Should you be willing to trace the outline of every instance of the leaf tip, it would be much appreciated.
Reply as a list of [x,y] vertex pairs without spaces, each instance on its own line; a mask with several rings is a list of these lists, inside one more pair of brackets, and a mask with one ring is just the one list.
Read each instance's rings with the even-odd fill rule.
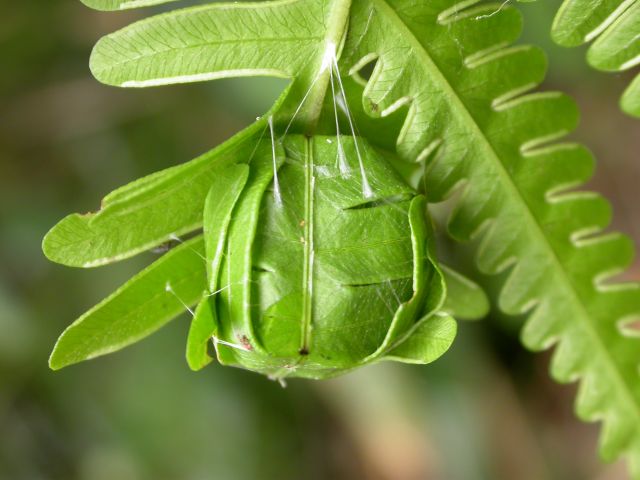
[[640,74],[638,74],[624,92],[620,100],[620,105],[622,110],[629,115],[633,117],[640,118]]
[[113,8],[109,8],[104,2],[105,1],[101,2],[96,0],[80,0],[82,4],[92,9],[102,11],[106,11],[113,10]]
[[98,40],[92,49],[89,60],[89,69],[94,78],[103,84],[113,86],[119,86],[111,80],[107,74],[109,70],[108,60],[103,53],[103,49],[108,40],[109,35]]
[[51,371],[58,371],[69,365],[76,362],[71,362],[62,355],[58,347],[60,341],[64,335],[64,333],[58,340],[55,345],[53,350],[50,355],[48,361],[48,365]]
[[55,263],[64,263],[59,253],[61,247],[59,237],[58,239],[59,228],[60,222],[47,232],[43,238],[41,244],[41,248],[43,253],[47,259]]
[[443,312],[437,312],[430,318],[423,320],[420,326],[402,343],[385,356],[386,359],[397,361],[404,363],[423,364],[427,364],[431,363],[439,358],[447,352],[451,346],[457,334],[457,322],[449,315]]
[[77,248],[78,240],[88,233],[88,227],[85,218],[81,215],[75,214],[71,214],[61,220],[48,231],[43,238],[41,246],[43,253],[47,259],[55,263],[73,267],[85,267],[89,266],[82,258],[81,249]]
[[186,358],[189,369],[194,372],[198,372],[204,368],[210,363],[211,363],[212,359],[208,358],[207,359],[201,358],[198,360],[187,355]]

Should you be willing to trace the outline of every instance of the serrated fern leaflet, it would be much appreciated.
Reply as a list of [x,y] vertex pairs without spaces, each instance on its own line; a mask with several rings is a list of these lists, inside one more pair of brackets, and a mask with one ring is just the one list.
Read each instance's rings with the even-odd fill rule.
[[[587,53],[588,62],[594,67],[600,70],[620,72],[632,69],[640,63],[640,1],[636,0],[565,0],[558,11],[552,27],[552,36],[557,43],[566,46],[574,46],[593,41]],[[630,114],[640,118],[640,74],[638,74],[624,93],[621,100],[621,107]]]

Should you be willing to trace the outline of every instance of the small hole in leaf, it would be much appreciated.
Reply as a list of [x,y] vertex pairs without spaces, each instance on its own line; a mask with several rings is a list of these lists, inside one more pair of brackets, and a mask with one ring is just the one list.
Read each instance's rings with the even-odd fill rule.
[[372,74],[377,63],[377,59],[371,61],[365,65],[357,72],[359,76],[367,81],[371,78]]
[[359,63],[355,65],[351,72],[352,77],[359,83],[364,86],[371,78],[379,58],[371,56],[372,57],[364,57]]

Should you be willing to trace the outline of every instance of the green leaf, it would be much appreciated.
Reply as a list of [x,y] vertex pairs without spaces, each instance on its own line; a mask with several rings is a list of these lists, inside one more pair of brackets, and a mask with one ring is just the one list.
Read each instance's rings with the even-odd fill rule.
[[86,5],[94,9],[107,11],[114,10],[123,10],[144,7],[177,1],[178,0],[80,0]]
[[[220,337],[232,344],[242,342],[243,339],[254,339],[251,311],[251,300],[254,247],[253,242],[255,237],[263,194],[271,182],[277,169],[283,161],[283,157],[272,159],[270,150],[269,153],[254,156],[251,162],[250,175],[243,193],[242,200],[234,209],[233,218],[228,228],[226,244],[225,259],[217,281],[212,279],[213,288],[219,292],[216,297],[221,299],[218,314],[220,318]],[[228,350],[222,349],[223,353],[218,355],[222,364],[228,361],[224,354]],[[232,303],[232,298],[241,299]],[[274,169],[273,161],[277,162]],[[259,348],[257,344],[253,348]]]
[[204,225],[205,247],[207,263],[207,274],[209,281],[209,290],[212,292],[216,290],[216,284],[222,260],[225,242],[232,213],[238,199],[247,182],[249,174],[249,165],[243,164],[231,166],[219,172],[213,180],[205,202],[204,211]]
[[199,228],[202,224],[202,210],[206,196],[218,171],[235,162],[247,162],[255,150],[255,141],[264,130],[265,122],[258,122],[218,147],[190,162],[145,177],[117,190],[106,196],[98,213],[81,215],[72,214],[60,221],[46,236],[43,242],[43,251],[50,260],[69,266],[84,267],[95,267],[124,259]]
[[621,107],[627,112],[632,115],[640,117],[640,75],[637,75],[630,85],[625,91],[621,99]]
[[288,91],[287,100],[281,108],[273,108],[279,115],[273,122],[279,126],[283,123],[288,124],[286,129],[311,131],[317,121],[330,80],[330,60],[344,40],[348,23],[350,0],[280,0],[260,3],[219,3],[173,11],[137,22],[100,40],[92,53],[90,64],[94,76],[103,83],[125,87],[140,87],[244,76],[273,76],[293,79]]
[[416,330],[401,344],[383,357],[383,360],[391,360],[405,363],[420,364],[427,364],[433,362],[444,354],[450,347],[456,334],[457,328],[457,323],[453,318],[444,313],[438,312],[420,321]]
[[[217,283],[225,246],[229,224],[234,207],[247,181],[249,173],[249,165],[233,165],[223,170],[214,178],[205,202],[203,226],[204,234],[209,295],[215,295],[218,288]],[[196,310],[189,333],[187,344],[187,360],[189,365],[193,370],[197,370],[207,365],[211,359],[207,352],[207,346],[216,330],[217,322],[215,308],[211,307],[208,295],[201,302]]]
[[[426,203],[424,196],[420,195],[412,200],[409,206],[409,222],[411,230],[411,238],[413,254],[413,295],[408,301],[402,304],[396,313],[383,343],[370,358],[376,358],[384,352],[394,348],[392,346],[404,342],[407,337],[417,324],[416,320],[422,312],[427,316],[436,312],[442,307],[446,296],[446,286],[441,271],[435,260],[434,238],[431,232],[429,232],[425,221]],[[449,340],[453,342],[453,336]]]
[[208,80],[236,76],[270,76],[291,78],[311,59],[315,58],[324,38],[327,8],[318,0],[282,0],[277,2],[214,4],[183,9],[156,16],[136,23],[99,41],[95,47],[90,62],[91,69],[96,78],[106,84],[122,86],[137,87]]
[[350,27],[342,58],[345,68],[354,73],[373,58],[378,60],[364,91],[364,107],[371,115],[386,116],[404,104],[409,111],[398,139],[397,150],[408,161],[426,160],[426,193],[431,201],[440,201],[459,188],[463,188],[448,227],[453,236],[461,240],[482,236],[476,263],[484,273],[495,274],[510,270],[497,303],[505,312],[530,316],[521,336],[526,346],[538,351],[556,344],[551,374],[562,383],[582,379],[575,407],[581,419],[604,422],[600,449],[607,459],[626,452],[635,475],[640,479],[640,414],[639,343],[620,332],[617,322],[640,314],[640,290],[637,284],[611,284],[606,280],[630,264],[633,250],[628,239],[620,234],[599,234],[610,220],[610,206],[597,194],[570,190],[590,177],[593,161],[586,149],[574,144],[549,144],[575,128],[578,116],[573,102],[559,93],[526,93],[544,78],[545,62],[540,50],[524,46],[508,46],[520,33],[520,18],[514,9],[493,4],[456,4],[448,0],[418,4],[410,0],[354,2]]
[[193,305],[199,300],[206,288],[206,272],[202,256],[204,252],[202,237],[197,237],[173,249],[128,281],[111,295],[83,315],[65,330],[57,342],[49,362],[51,368],[56,370],[72,364],[117,351],[153,333],[186,309],[186,305]]
[[212,341],[212,337],[217,334],[218,325],[214,308],[210,301],[209,294],[205,294],[198,304],[189,331],[187,342],[186,355],[186,359],[189,366],[193,371],[197,371],[208,365],[213,359],[208,353],[208,349],[207,345]]
[[594,42],[588,50],[587,58],[590,64],[596,68],[607,71],[620,71],[628,69],[640,63],[640,1],[636,3],[622,13]]
[[[552,34],[555,41],[563,46],[576,46],[595,40],[587,55],[589,63],[595,68],[606,71],[624,71],[636,66],[640,61],[640,3],[636,0],[564,0],[554,20]],[[640,95],[637,85],[640,81],[637,75],[634,85],[625,92],[621,105],[626,112],[640,118]]]
[[[218,357],[223,364],[237,365],[279,377],[284,375],[323,378],[374,360],[407,338],[423,312],[433,313],[443,302],[444,287],[441,275],[428,255],[424,200],[402,181],[386,161],[361,138],[293,135],[284,140],[286,159],[278,151],[275,158],[255,156],[251,164],[251,176],[234,212],[229,230],[227,250],[216,297],[220,339],[228,343],[218,346]],[[281,166],[274,177],[273,160]],[[340,153],[347,164],[340,166]]]
[[488,298],[483,289],[475,282],[456,271],[445,265],[441,264],[440,265],[446,283],[447,295],[445,303],[441,309],[450,314],[457,319],[472,320],[477,320],[483,318],[488,314],[490,306]]

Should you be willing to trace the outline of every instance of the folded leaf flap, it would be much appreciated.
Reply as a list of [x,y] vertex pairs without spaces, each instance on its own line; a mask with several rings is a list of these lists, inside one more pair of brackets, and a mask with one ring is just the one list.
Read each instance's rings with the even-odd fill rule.
[[187,341],[186,354],[187,363],[193,371],[197,371],[208,365],[213,359],[208,353],[208,349],[207,345],[212,341],[212,337],[217,333],[217,322],[215,310],[215,305],[210,301],[210,297],[206,293],[200,301],[194,313],[194,317],[191,323]]
[[439,312],[419,321],[419,326],[405,341],[385,355],[382,359],[414,364],[427,364],[432,362],[442,356],[449,348],[453,342],[457,331],[457,325],[455,320],[446,314]]
[[416,324],[421,312],[423,318],[440,309],[446,297],[446,288],[442,274],[433,256],[434,247],[431,243],[434,235],[427,234],[429,227],[426,220],[427,211],[425,196],[419,195],[412,200],[409,213],[409,218],[411,229],[414,265],[413,272],[413,294],[410,300],[400,306],[395,315],[386,337],[378,350],[367,359],[367,361],[373,360],[400,342],[404,342],[405,337],[411,332]]
[[[228,230],[224,261],[217,277],[217,283],[212,284],[216,295],[221,328],[220,338],[232,344],[237,344],[244,339],[258,351],[262,351],[261,345],[256,341],[251,314],[252,308],[251,299],[254,240],[259,219],[261,202],[277,170],[284,160],[284,156],[281,152],[281,146],[278,147],[279,154],[273,159],[270,143],[265,151],[258,148],[258,152],[252,157],[248,180],[234,211]],[[218,357],[221,363],[234,363],[236,353],[233,349],[220,344],[218,348]]]
[[226,244],[228,229],[233,210],[246,184],[249,175],[250,167],[245,164],[237,164],[221,170],[213,180],[205,202],[203,226],[205,243],[206,261],[208,284],[208,293],[200,302],[191,325],[187,342],[187,360],[191,369],[198,370],[204,367],[212,360],[207,351],[207,345],[211,340],[217,329],[217,316],[214,299],[218,294],[220,270]]
[[210,293],[214,293],[224,252],[228,229],[234,207],[244,188],[249,175],[249,166],[245,164],[238,164],[219,171],[212,181],[210,190],[205,200],[203,226]]
[[483,318],[488,314],[490,306],[488,297],[482,288],[476,283],[467,277],[445,265],[440,264],[440,268],[444,276],[447,290],[447,297],[442,308],[443,311],[451,315],[457,319],[470,320],[475,320]]
[[49,361],[50,367],[55,370],[89,359],[119,350],[153,333],[173,318],[184,311],[187,305],[194,305],[206,290],[206,274],[203,259],[204,247],[202,237],[197,237],[171,250],[128,281],[112,294],[79,318],[65,330],[58,340]]

